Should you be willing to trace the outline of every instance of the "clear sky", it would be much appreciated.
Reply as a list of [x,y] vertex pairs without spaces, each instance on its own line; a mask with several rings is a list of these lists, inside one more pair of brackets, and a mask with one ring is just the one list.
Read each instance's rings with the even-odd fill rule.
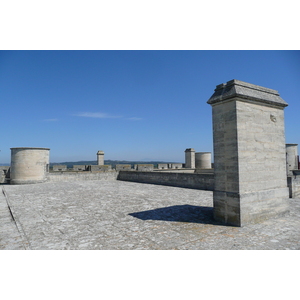
[[300,77],[300,51],[172,51],[0,51],[0,87],[2,131],[0,149],[0,163],[10,163],[10,147],[50,147],[50,162],[85,160],[96,160],[97,150],[105,151],[105,159],[120,160],[156,160],[184,162],[184,152],[186,148],[193,148],[198,152],[213,152],[211,106],[206,103],[214,91],[216,85],[235,79],[278,90],[281,96],[289,105],[285,110],[286,143],[300,143],[299,119],[300,107],[299,95]]

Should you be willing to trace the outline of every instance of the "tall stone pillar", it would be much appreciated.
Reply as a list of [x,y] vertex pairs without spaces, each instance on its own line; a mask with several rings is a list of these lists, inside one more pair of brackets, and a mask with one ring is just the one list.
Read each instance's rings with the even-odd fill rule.
[[279,95],[277,91],[236,80],[232,80],[226,83],[218,85],[207,103],[212,105],[213,123],[214,155],[215,188],[213,196],[215,219],[229,225],[242,226],[248,223],[255,223],[288,212],[288,193],[286,173],[286,158],[284,124],[284,108],[288,105]]
[[293,175],[292,170],[298,170],[298,144],[286,144],[286,158],[287,174],[288,176],[292,176]]
[[195,168],[195,150],[193,148],[189,148],[185,150],[185,168],[193,168],[191,169]]
[[97,153],[97,165],[104,165],[104,152],[99,150]]

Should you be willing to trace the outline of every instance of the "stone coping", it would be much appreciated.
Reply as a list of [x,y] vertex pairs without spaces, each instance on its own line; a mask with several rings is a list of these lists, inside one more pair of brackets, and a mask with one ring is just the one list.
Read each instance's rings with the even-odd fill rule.
[[215,92],[206,103],[213,105],[223,101],[232,99],[233,98],[238,98],[237,100],[245,101],[246,100],[253,102],[253,101],[258,102],[269,105],[283,108],[289,105],[279,96],[278,91],[271,89],[252,84],[234,79],[225,83],[216,86]]
[[50,148],[45,148],[31,147],[14,147],[9,149],[12,149],[10,150],[14,149],[27,150],[27,149],[30,150],[50,150]]

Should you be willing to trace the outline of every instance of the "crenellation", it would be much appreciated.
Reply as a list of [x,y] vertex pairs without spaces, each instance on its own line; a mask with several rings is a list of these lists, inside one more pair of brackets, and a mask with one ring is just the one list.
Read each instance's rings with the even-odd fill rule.
[[130,164],[117,164],[116,167],[116,171],[127,170],[127,171],[132,169]]
[[158,164],[158,169],[168,169],[169,168],[169,164],[165,163],[167,164]]
[[87,167],[86,165],[73,165],[73,171],[86,171]]
[[90,165],[86,166],[86,171],[97,172],[99,171],[106,172],[112,169],[111,165]]
[[67,165],[53,165],[53,171],[67,171]]

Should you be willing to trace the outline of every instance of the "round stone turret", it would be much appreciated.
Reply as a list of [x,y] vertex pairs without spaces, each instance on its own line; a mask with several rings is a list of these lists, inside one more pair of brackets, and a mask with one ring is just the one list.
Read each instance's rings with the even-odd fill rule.
[[43,182],[47,180],[47,174],[49,171],[49,153],[50,149],[48,148],[17,147],[19,148],[11,148],[11,163],[10,184],[25,184],[38,183]]
[[195,154],[195,165],[196,169],[211,169],[211,153],[209,152],[198,152],[196,153]]

